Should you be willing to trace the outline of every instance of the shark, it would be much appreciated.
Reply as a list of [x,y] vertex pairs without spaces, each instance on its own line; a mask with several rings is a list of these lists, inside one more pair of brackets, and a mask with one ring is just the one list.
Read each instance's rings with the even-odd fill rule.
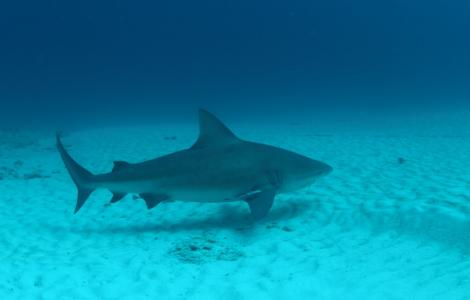
[[246,202],[255,221],[264,218],[270,210],[276,195],[293,191],[307,187],[333,170],[329,165],[294,152],[277,147],[243,140],[235,135],[230,129],[211,113],[203,109],[199,109],[199,135],[195,143],[190,148],[139,163],[131,163],[123,161],[115,161],[112,172],[94,175],[74,160],[66,150],[61,140],[61,135],[56,133],[57,149],[68,172],[77,189],[77,198],[74,214],[80,210],[93,191],[101,188],[108,189],[113,195],[110,202],[115,203],[121,200],[129,193],[138,194],[145,202],[148,209],[152,209],[162,202],[167,201],[210,202],[222,202],[241,201]]

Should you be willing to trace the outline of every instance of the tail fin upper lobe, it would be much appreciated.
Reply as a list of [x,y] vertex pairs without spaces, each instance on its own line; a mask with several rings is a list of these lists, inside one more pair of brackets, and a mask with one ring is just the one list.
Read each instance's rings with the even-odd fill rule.
[[72,179],[76,185],[78,193],[77,196],[77,201],[74,213],[78,212],[95,188],[94,189],[93,180],[94,175],[90,172],[81,166],[68,154],[63,145],[60,138],[60,134],[58,132],[56,135],[57,143],[57,147],[65,166],[69,173]]

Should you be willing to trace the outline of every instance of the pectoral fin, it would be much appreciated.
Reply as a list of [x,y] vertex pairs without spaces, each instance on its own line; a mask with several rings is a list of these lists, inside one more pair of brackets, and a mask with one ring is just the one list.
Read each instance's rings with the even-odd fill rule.
[[263,218],[267,215],[269,211],[272,206],[275,194],[275,190],[263,190],[258,193],[250,195],[245,201],[248,203],[253,218],[257,221]]

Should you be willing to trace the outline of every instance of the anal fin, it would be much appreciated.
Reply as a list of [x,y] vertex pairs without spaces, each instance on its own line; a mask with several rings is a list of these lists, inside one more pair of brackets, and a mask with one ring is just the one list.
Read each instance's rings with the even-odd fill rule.
[[245,200],[248,204],[252,215],[255,221],[257,221],[265,217],[271,209],[275,195],[275,190],[263,190],[258,193],[250,195],[250,197]]
[[114,161],[114,165],[112,171],[113,172],[115,172],[127,167],[131,165],[130,163],[123,161]]
[[168,195],[164,194],[143,193],[142,193],[138,195],[145,201],[146,205],[149,210],[155,207],[161,202],[169,199],[170,198]]
[[110,199],[110,203],[115,203],[119,201],[127,195],[124,193],[113,193],[113,196],[111,200]]

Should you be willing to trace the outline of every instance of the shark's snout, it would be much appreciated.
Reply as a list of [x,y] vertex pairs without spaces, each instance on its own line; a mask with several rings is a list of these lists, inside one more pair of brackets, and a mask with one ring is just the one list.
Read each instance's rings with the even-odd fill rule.
[[308,175],[312,178],[316,178],[324,176],[332,172],[333,168],[329,165],[325,163],[318,161],[312,161],[312,163],[309,169]]
[[306,187],[316,182],[319,178],[323,177],[332,172],[333,168],[329,165],[325,163],[319,161],[304,157],[302,157],[295,166],[295,169],[290,169],[291,173],[290,172],[291,176],[288,176],[290,179],[289,183],[285,186],[285,190],[294,190]]
[[322,175],[327,175],[333,171],[333,169],[330,165],[323,163],[321,164],[323,164],[322,171]]

